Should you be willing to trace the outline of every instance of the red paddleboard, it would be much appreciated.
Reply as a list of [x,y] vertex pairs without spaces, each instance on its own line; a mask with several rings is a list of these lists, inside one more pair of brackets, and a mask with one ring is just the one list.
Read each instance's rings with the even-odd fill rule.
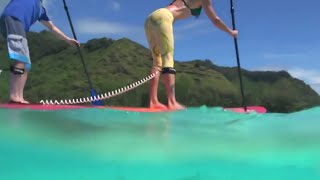
[[53,111],[56,110],[63,110],[82,109],[90,108],[107,109],[112,109],[125,111],[140,112],[169,112],[173,110],[163,109],[155,109],[140,107],[130,107],[110,106],[101,106],[81,105],[52,105],[32,104],[27,104],[9,103],[7,104],[0,104],[0,108],[9,109],[22,109],[41,110]]
[[231,108],[223,108],[226,110],[233,111],[239,113],[244,113],[255,112],[260,113],[264,114],[262,113],[267,113],[267,109],[265,107],[259,106],[248,106],[247,108],[247,112],[243,107]]
[[[26,104],[10,103],[8,104],[0,104],[0,108],[9,109],[21,109],[42,110],[46,110],[50,111],[57,110],[62,110],[81,109],[90,108],[107,109],[105,108],[110,109],[126,111],[137,112],[169,112],[174,110],[162,109],[156,109],[140,107],[130,107],[110,106],[100,106],[80,105],[52,105],[32,104]],[[225,110],[233,111],[239,113],[245,113],[254,111],[258,113],[265,113],[267,112],[266,108],[259,106],[249,106],[248,108],[247,106],[247,111],[244,110],[244,108],[225,108]]]

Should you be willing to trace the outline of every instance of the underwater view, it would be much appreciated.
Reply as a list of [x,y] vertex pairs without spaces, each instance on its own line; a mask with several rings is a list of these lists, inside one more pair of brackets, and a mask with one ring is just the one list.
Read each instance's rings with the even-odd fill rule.
[[231,112],[218,107],[212,108],[203,106],[175,112],[157,113],[147,113],[131,112],[107,109],[81,109],[48,111],[0,109],[0,172],[2,179],[8,180],[29,179],[55,179],[68,180],[72,179],[149,180],[192,180],[261,179],[265,180],[300,179],[316,180],[320,178],[320,107],[288,114],[274,113],[261,114],[255,113],[244,114]]

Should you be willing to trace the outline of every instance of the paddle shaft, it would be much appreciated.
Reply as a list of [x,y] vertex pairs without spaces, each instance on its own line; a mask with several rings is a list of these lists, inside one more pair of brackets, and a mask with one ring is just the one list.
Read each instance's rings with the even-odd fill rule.
[[[84,61],[83,55],[81,50],[79,46],[77,46],[78,53],[79,53],[82,64],[88,81],[89,83],[90,88],[92,91],[93,87],[93,86],[87,70],[86,65]],[[74,29],[72,21],[70,15],[67,5],[65,0],[63,0],[64,6],[64,8],[66,12],[70,26],[75,40],[78,40]]]
[[[245,111],[247,111],[246,100],[245,100],[243,84],[242,79],[241,67],[240,62],[239,51],[237,38],[234,38],[234,41],[236,53],[237,62],[238,72],[240,82],[240,86],[242,98],[242,106],[244,107]],[[231,7],[232,23],[233,30],[236,30],[235,20],[234,9],[234,5],[233,0],[230,0]]]

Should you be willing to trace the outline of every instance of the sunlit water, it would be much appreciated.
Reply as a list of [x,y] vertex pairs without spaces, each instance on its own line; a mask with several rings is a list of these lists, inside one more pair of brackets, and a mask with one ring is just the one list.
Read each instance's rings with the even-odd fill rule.
[[48,180],[54,179],[65,180],[75,179],[80,180],[102,179],[107,180],[224,180],[234,179],[245,180],[249,179],[262,180],[304,179],[313,180],[320,180],[320,107],[289,114],[277,114],[273,113],[263,114],[239,114],[225,111],[221,108],[214,108],[200,107],[172,113],[140,113],[120,111],[105,109],[88,109],[53,111],[14,110],[0,109],[0,179],[7,180],[15,179]]

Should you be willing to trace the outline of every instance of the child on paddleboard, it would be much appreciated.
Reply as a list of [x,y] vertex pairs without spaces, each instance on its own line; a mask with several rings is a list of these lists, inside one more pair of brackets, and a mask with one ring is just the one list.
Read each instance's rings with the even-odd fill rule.
[[80,44],[76,39],[72,39],[67,36],[58,28],[50,20],[47,15],[46,10],[43,6],[42,0],[11,0],[5,8],[1,16],[0,20],[0,24],[1,34],[7,39],[8,51],[10,59],[13,60],[10,69],[11,73],[10,88],[10,101],[14,103],[19,103],[28,104],[29,102],[24,99],[23,94],[25,84],[27,79],[28,73],[31,68],[31,64],[27,39],[26,34],[34,23],[38,21],[52,31],[71,45],[75,45],[79,46]]

